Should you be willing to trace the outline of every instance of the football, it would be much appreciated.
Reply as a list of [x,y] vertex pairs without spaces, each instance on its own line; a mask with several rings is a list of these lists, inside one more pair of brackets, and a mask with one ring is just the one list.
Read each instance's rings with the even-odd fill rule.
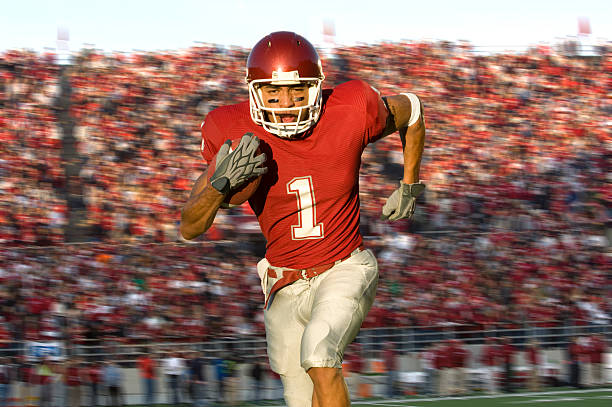
[[[222,207],[227,208],[240,205],[247,201],[255,192],[259,186],[262,176],[254,177],[247,181],[238,188],[234,190],[230,191],[223,203]],[[216,167],[216,158],[209,164],[208,177],[210,178],[214,172]],[[232,145],[231,152],[240,143],[240,139],[232,140]],[[255,155],[258,155],[261,153],[260,149],[258,148]]]

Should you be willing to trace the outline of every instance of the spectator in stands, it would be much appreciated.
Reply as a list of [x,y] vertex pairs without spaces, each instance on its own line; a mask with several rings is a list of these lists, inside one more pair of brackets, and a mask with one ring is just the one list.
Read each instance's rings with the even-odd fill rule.
[[385,389],[385,395],[389,398],[393,398],[400,395],[399,387],[398,356],[397,352],[395,348],[395,344],[391,342],[386,342],[383,351],[383,355],[384,365],[387,372],[387,376]]
[[256,403],[261,402],[262,398],[262,391],[264,384],[264,367],[257,356],[250,369],[250,376],[253,386],[253,393],[252,400]]
[[449,361],[450,365],[449,374],[449,390],[450,394],[461,394],[461,367],[463,362],[464,354],[462,347],[460,345],[459,341],[455,339],[448,340]]
[[114,407],[118,407],[122,405],[121,401],[122,393],[123,374],[121,368],[112,359],[106,361],[103,370],[103,378],[105,387],[110,398],[107,402],[110,401],[110,405]]
[[141,379],[143,396],[143,405],[151,405],[155,404],[155,394],[156,364],[154,360],[152,359],[148,348],[143,348],[142,353],[138,358],[138,367]]
[[81,386],[83,383],[86,376],[80,357],[71,357],[67,362],[65,372],[65,383],[67,390],[67,405],[71,407],[81,407]]
[[451,349],[448,341],[443,341],[438,344],[436,357],[437,361],[436,367],[437,367],[439,373],[438,388],[438,394],[441,396],[447,396],[451,394],[452,390],[451,388],[452,384],[452,373]]
[[279,375],[270,368],[269,364],[266,364],[266,371],[267,371],[272,383],[272,399],[276,400],[283,399],[283,388],[281,379]]
[[462,357],[458,346],[458,342],[454,339],[450,339],[447,343],[447,348],[449,360],[449,393],[452,395],[458,394],[459,390],[459,371],[460,361]]
[[577,388],[582,388],[580,359],[582,350],[577,337],[572,337],[568,345],[567,352],[567,357],[569,381],[570,386]]
[[99,362],[95,361],[91,361],[89,365],[85,367],[86,380],[90,391],[90,406],[94,407],[98,405],[98,397],[101,383],[103,378],[102,375],[102,368]]
[[54,374],[52,368],[50,359],[47,357],[43,357],[36,369],[36,373],[37,381],[40,386],[39,397],[40,403],[40,407],[51,407],[52,405],[53,392],[52,391],[52,383]]
[[11,384],[13,380],[12,375],[12,368],[8,357],[0,356],[0,406],[4,407],[9,405],[8,402],[11,392]]
[[526,358],[529,368],[528,389],[531,391],[540,391],[540,384],[539,371],[541,360],[541,351],[539,343],[536,339],[530,339],[529,344],[527,348],[526,354]]
[[[6,327],[4,322],[4,318],[0,315],[0,356],[1,356],[6,352],[5,349],[8,349],[12,343],[11,333],[9,331]],[[7,351],[6,356],[11,355]]]
[[31,363],[29,363],[24,355],[18,356],[17,365],[17,373],[16,382],[18,389],[14,393],[21,401],[24,406],[29,405],[32,395],[32,390],[33,382],[35,374],[34,369]]
[[362,352],[362,346],[357,342],[352,342],[345,352],[343,367],[343,371],[349,392],[350,398],[352,400],[357,399],[360,395],[361,379],[363,374],[365,373],[364,368],[364,362]]
[[500,346],[497,342],[495,338],[488,337],[481,353],[481,362],[487,372],[485,375],[486,386],[489,394],[495,394],[499,393],[499,384],[500,366],[502,358]]
[[169,352],[163,360],[162,362],[163,370],[166,380],[168,392],[168,403],[172,403],[176,405],[180,404],[180,378],[185,369],[184,359],[180,357],[178,352]]
[[468,390],[467,375],[466,371],[468,367],[468,363],[470,355],[469,351],[461,340],[457,339],[455,342],[455,356],[457,359],[456,385],[456,389],[458,394],[465,394]]
[[594,386],[601,386],[605,384],[605,374],[606,370],[604,361],[604,357],[606,350],[606,345],[604,336],[601,334],[595,334],[591,336],[590,357],[590,361],[592,366],[593,382]]
[[503,383],[503,388],[506,393],[510,393],[514,392],[513,373],[513,369],[514,357],[516,350],[512,342],[511,338],[507,337],[503,337],[501,347],[501,353],[503,361],[504,370]]
[[52,405],[55,407],[65,407],[68,405],[66,379],[66,375],[67,363],[65,360],[57,359],[51,361],[51,368],[53,373],[51,386],[52,398]]
[[222,354],[214,360],[214,366],[217,384],[216,399],[217,403],[223,403],[226,398],[226,387],[227,369],[225,357],[225,354]]
[[435,389],[434,391],[436,381],[437,371],[435,364],[436,354],[436,344],[429,344],[420,354],[420,360],[421,368],[424,374],[424,384],[423,393],[426,395],[432,396],[436,394]]
[[190,358],[187,361],[187,367],[189,374],[190,390],[190,395],[193,407],[204,407],[206,398],[205,360],[200,351],[193,351]]
[[592,386],[592,377],[591,354],[591,345],[590,338],[586,336],[580,336],[577,341],[579,345],[579,354],[580,376],[580,382],[583,387],[588,387]]
[[237,405],[239,401],[240,387],[240,373],[238,361],[235,355],[231,354],[228,358],[225,359],[225,367],[227,376],[225,380],[227,385],[226,388],[226,403],[232,406]]

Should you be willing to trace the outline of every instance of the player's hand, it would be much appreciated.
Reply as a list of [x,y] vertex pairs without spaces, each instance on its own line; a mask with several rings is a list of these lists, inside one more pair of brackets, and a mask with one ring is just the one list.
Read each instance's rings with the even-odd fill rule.
[[258,138],[251,133],[246,133],[241,139],[237,147],[231,152],[231,140],[227,140],[221,147],[216,157],[216,162],[215,171],[210,179],[210,183],[214,185],[216,181],[226,178],[229,183],[229,189],[235,189],[251,178],[260,176],[267,172],[267,167],[262,166],[266,159],[266,155],[262,153],[256,156],[255,155],[260,142]]
[[390,195],[382,209],[382,219],[394,221],[400,219],[411,218],[415,210],[416,198],[425,190],[425,184],[421,183],[405,184],[400,181],[400,187]]

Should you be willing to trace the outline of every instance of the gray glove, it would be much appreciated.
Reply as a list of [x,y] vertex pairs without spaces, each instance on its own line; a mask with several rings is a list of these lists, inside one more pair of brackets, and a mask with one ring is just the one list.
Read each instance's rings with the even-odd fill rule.
[[382,219],[387,219],[393,221],[405,218],[410,218],[414,214],[416,198],[425,190],[425,184],[421,183],[405,184],[400,181],[400,187],[391,194],[382,209]]
[[232,143],[229,139],[222,145],[217,154],[215,171],[210,180],[211,185],[220,191],[225,192],[229,190],[237,188],[250,178],[257,177],[267,172],[267,167],[261,167],[267,156],[263,153],[255,156],[255,154],[260,142],[258,138],[251,133],[246,133],[242,137],[236,149],[230,152],[230,148]]

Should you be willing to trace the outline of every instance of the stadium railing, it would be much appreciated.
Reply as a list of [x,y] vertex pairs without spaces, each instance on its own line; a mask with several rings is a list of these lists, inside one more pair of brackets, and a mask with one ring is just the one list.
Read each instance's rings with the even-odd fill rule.
[[[385,347],[390,345],[397,353],[406,354],[419,352],[433,344],[450,339],[458,339],[467,345],[483,345],[488,338],[510,338],[514,346],[520,349],[525,348],[532,339],[536,339],[543,349],[564,348],[570,343],[572,337],[589,336],[596,333],[604,336],[609,346],[612,342],[612,324],[564,324],[546,327],[535,326],[552,321],[529,321],[518,327],[513,323],[511,328],[502,325],[494,329],[479,329],[475,326],[461,324],[409,327],[390,327],[362,329],[355,341],[360,344],[364,357],[377,357]],[[238,337],[222,337],[200,342],[177,337],[164,337],[162,341],[149,341],[143,340],[133,343],[120,338],[94,341],[83,339],[74,344],[69,341],[59,341],[64,348],[56,354],[58,358],[77,356],[86,361],[113,360],[125,366],[133,365],[146,347],[149,354],[158,359],[163,359],[168,352],[181,352],[187,354],[193,350],[201,351],[206,359],[212,360],[221,357],[229,357],[248,362],[267,355],[265,336],[252,335]],[[38,355],[28,354],[29,348],[27,342],[15,342],[3,351],[6,356],[16,356],[23,355],[35,361]],[[43,347],[46,342],[39,342]]]

